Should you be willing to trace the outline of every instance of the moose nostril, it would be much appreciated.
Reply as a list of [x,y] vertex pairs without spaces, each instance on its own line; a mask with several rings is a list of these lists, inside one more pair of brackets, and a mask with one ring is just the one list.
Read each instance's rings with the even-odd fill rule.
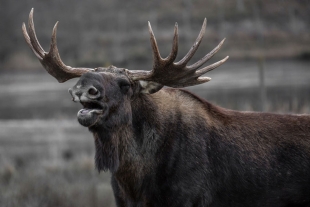
[[98,94],[98,90],[94,87],[92,87],[88,89],[88,94],[93,95],[97,95]]

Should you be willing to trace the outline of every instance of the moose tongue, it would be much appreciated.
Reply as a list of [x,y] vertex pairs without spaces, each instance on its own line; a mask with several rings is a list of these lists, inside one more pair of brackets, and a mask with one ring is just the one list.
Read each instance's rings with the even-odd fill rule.
[[92,109],[84,108],[82,109],[78,112],[78,113],[82,115],[90,114],[91,113],[102,114],[103,112],[103,110],[99,109]]
[[80,112],[82,114],[86,114],[90,112],[91,110],[92,109],[83,108],[85,109],[81,109]]

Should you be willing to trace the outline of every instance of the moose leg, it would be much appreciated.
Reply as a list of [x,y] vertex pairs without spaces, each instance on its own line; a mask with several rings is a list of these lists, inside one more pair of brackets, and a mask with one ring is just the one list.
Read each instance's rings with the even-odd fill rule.
[[126,198],[123,197],[125,196],[123,196],[118,184],[114,177],[112,175],[111,182],[111,183],[115,199],[116,205],[118,207],[124,207],[129,206],[126,203]]

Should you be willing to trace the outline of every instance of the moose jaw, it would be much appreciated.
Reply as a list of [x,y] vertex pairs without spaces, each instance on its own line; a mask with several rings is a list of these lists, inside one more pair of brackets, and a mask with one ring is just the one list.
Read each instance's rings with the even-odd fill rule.
[[74,102],[80,102],[83,107],[78,113],[78,121],[93,133],[96,151],[95,158],[97,170],[110,170],[112,176],[111,181],[117,206],[280,206],[310,206],[310,115],[283,115],[267,113],[241,112],[225,109],[214,105],[185,90],[179,88],[210,82],[210,78],[201,76],[224,63],[228,57],[211,65],[198,69],[222,47],[223,41],[199,61],[189,66],[187,64],[197,50],[205,31],[206,19],[194,44],[186,55],[180,61],[175,62],[178,49],[178,27],[176,23],[174,31],[172,50],[167,58],[161,58],[150,23],[149,29],[154,61],[152,71],[137,71],[111,66],[107,68],[76,68],[65,65],[59,55],[56,42],[57,21],[53,30],[50,49],[48,53],[43,50],[36,37],[33,20],[33,9],[29,16],[29,35],[23,23],[22,30],[27,43],[48,73],[61,82],[74,78],[81,77],[76,85],[69,90]]

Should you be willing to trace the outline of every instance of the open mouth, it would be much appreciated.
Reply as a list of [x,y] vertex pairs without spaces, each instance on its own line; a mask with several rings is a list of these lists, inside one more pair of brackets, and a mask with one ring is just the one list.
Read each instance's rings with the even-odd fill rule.
[[79,110],[77,114],[77,117],[80,124],[86,127],[90,127],[97,123],[100,119],[101,117],[105,116],[106,112],[107,112],[107,108],[105,104],[95,101],[91,101],[87,102],[81,102],[82,106],[83,104],[83,109]]
[[81,102],[81,104],[82,104],[84,108],[79,111],[79,113],[84,114],[94,113],[98,114],[102,114],[104,112],[104,108],[105,108],[103,105],[98,102]]

